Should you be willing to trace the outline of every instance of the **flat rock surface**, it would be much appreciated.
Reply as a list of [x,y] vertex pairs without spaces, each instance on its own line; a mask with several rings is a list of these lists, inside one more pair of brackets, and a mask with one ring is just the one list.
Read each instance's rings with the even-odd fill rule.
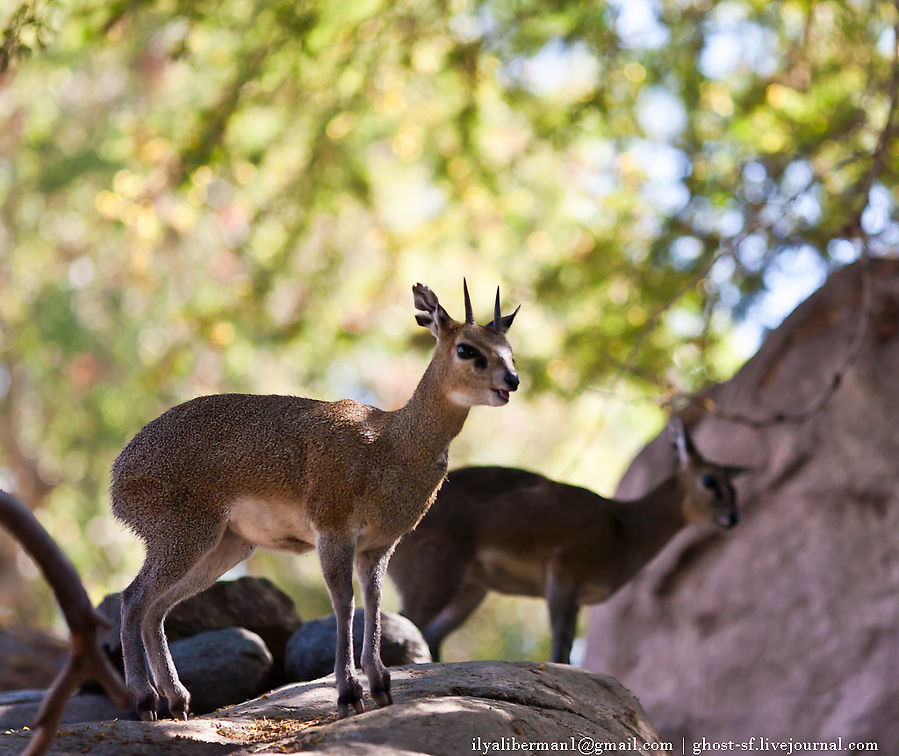
[[[599,744],[629,742],[656,743],[660,740],[636,699],[613,678],[562,665],[523,662],[469,662],[452,664],[413,665],[392,669],[394,706],[376,710],[366,696],[366,713],[337,721],[334,676],[286,686],[255,699],[184,723],[165,720],[154,723],[120,721],[64,726],[51,752],[57,754],[89,753],[102,755],[157,754],[291,753],[311,750],[325,753],[372,754],[470,754],[477,737],[483,744],[511,738],[519,742],[591,742]],[[18,731],[0,735],[0,756],[16,754],[25,744],[28,733]],[[632,753],[666,753],[645,748]]]

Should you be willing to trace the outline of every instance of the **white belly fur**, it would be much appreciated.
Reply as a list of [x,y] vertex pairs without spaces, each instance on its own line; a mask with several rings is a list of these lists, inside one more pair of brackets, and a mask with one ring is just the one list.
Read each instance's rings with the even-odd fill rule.
[[231,504],[229,525],[232,530],[256,545],[267,548],[292,551],[303,551],[302,543],[308,544],[309,548],[314,548],[316,541],[315,532],[306,517],[301,503],[246,497],[241,497]]

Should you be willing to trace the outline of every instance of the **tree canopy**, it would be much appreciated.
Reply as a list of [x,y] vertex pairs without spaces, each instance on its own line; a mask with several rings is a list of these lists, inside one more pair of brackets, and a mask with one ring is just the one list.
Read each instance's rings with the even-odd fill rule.
[[[420,280],[433,286],[451,314],[460,312],[463,274],[485,318],[498,282],[505,302],[524,306],[511,334],[523,382],[519,413],[505,415],[502,438],[484,441],[497,415],[477,421],[452,460],[504,461],[608,485],[659,415],[646,412],[677,394],[728,376],[743,356],[733,338],[740,321],[772,325],[779,313],[771,289],[802,269],[814,285],[833,266],[892,249],[899,239],[894,124],[897,97],[896,4],[874,0],[616,0],[605,2],[494,0],[317,2],[276,0],[23,0],[1,10],[0,167],[0,481],[33,505],[85,574],[89,588],[120,587],[139,560],[139,549],[109,520],[106,490],[110,462],[131,434],[171,404],[214,390],[299,393],[333,399],[348,395],[389,408],[404,402],[423,367],[430,341],[412,320],[410,285]],[[606,450],[601,474],[594,458],[579,466],[587,448]],[[649,397],[641,408],[615,398]]]

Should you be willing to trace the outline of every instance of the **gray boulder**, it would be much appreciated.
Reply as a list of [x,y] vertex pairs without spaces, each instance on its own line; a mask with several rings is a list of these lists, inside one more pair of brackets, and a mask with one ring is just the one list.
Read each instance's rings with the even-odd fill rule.
[[[245,701],[269,689],[272,669],[272,656],[259,636],[243,628],[227,628],[205,632],[170,643],[172,656],[182,681],[191,693],[191,711],[195,714],[204,714],[221,707]],[[39,688],[0,693],[0,731],[30,726],[35,720],[41,703],[47,691]],[[97,722],[123,717],[123,713],[117,711],[109,698],[101,694],[83,693],[70,699],[63,712],[62,723]],[[135,718],[134,713],[127,713],[124,718]],[[161,706],[165,715],[165,699]]]
[[13,690],[49,686],[55,678],[68,656],[68,642],[35,628],[20,626],[5,626],[0,629],[0,690]]
[[[190,637],[201,632],[232,627],[243,627],[260,636],[273,656],[276,683],[281,681],[278,675],[282,668],[286,642],[302,623],[292,599],[269,580],[256,577],[243,577],[232,581],[218,581],[209,588],[175,606],[169,614],[165,622],[166,635],[170,641]],[[103,634],[103,645],[121,669],[122,663],[120,631],[121,593],[109,594],[101,603],[97,610],[111,621],[112,627]]]
[[[285,680],[290,681],[308,681],[322,677],[333,671],[336,648],[336,620],[333,614],[327,617],[307,621],[291,637],[287,645],[285,664]],[[382,660],[387,667],[430,662],[431,656],[426,643],[419,630],[410,620],[395,613],[381,612],[382,631],[381,648]],[[363,609],[356,609],[353,623],[354,655],[356,667],[360,665],[364,623]]]
[[188,638],[172,642],[170,646],[172,657],[182,682],[191,694],[191,711],[195,714],[207,713],[223,706],[247,700],[267,690],[271,679],[273,659],[263,640],[256,634],[243,628],[228,628],[196,634]]

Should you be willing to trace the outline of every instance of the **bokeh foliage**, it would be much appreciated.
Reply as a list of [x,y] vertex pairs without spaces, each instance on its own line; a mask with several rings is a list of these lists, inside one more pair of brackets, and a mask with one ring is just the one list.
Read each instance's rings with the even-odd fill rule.
[[[733,346],[734,323],[747,316],[765,322],[766,290],[797,265],[818,274],[859,255],[862,237],[876,255],[899,240],[895,216],[897,151],[886,126],[894,108],[895,4],[873,0],[535,2],[531,0],[349,1],[26,0],[0,10],[5,72],[0,100],[0,479],[32,505],[78,565],[94,597],[122,586],[137,567],[141,549],[108,518],[109,464],[130,435],[169,405],[207,391],[242,390],[356,398],[394,408],[408,396],[427,359],[429,339],[412,321],[410,285],[420,279],[435,288],[451,313],[459,314],[461,279],[466,274],[484,318],[500,281],[507,304],[525,304],[511,334],[525,385],[507,411],[477,410],[454,448],[453,462],[504,462],[610,490],[628,455],[660,420],[659,402],[729,375],[741,355]],[[2,596],[15,619],[46,617],[32,570],[4,544]],[[328,607],[313,565],[296,578],[286,558],[258,555],[250,566],[311,597],[300,610],[310,615]],[[528,656],[531,642],[487,640],[488,652]]]

